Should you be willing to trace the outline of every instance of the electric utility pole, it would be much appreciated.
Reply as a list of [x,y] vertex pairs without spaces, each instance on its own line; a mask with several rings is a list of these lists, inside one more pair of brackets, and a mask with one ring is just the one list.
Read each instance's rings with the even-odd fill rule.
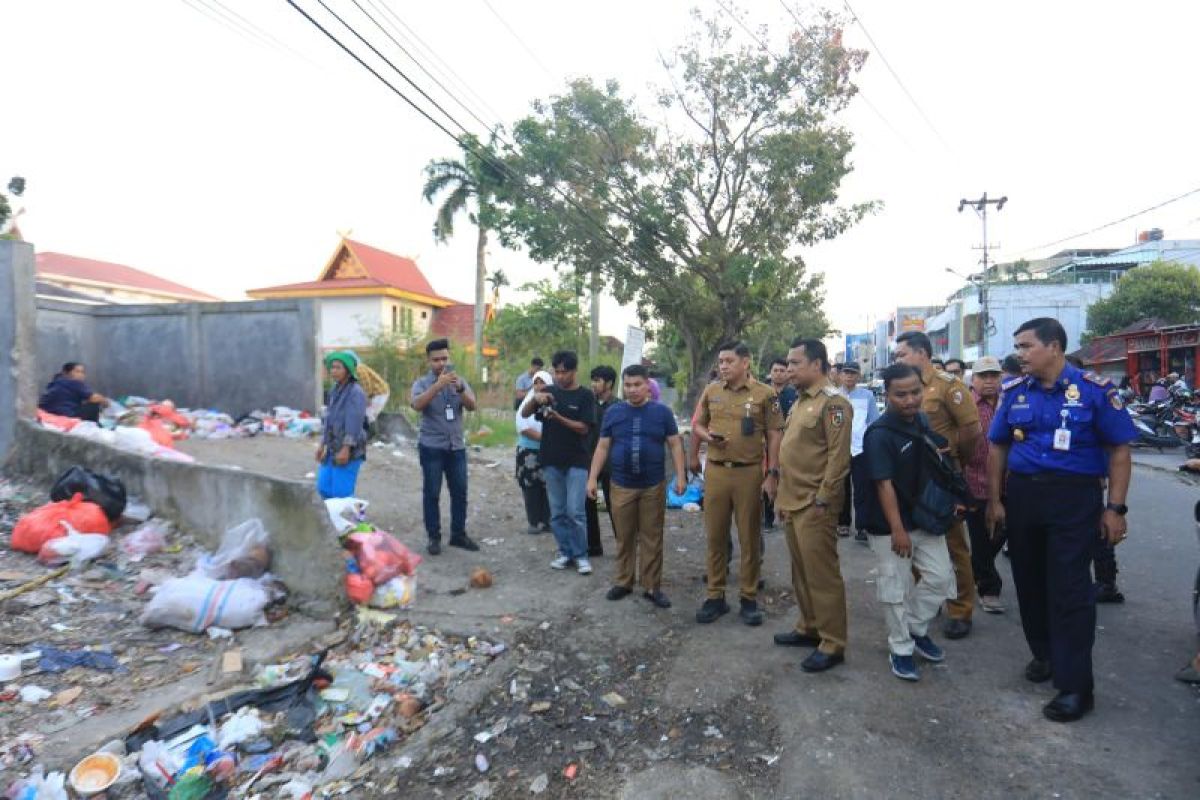
[[988,355],[989,322],[990,322],[988,297],[989,265],[989,246],[987,224],[988,205],[995,205],[997,211],[1001,210],[1007,201],[1007,196],[989,199],[986,191],[978,200],[961,199],[958,208],[960,214],[967,205],[974,208],[982,220],[983,240],[982,246],[975,249],[983,249],[983,275],[980,283],[981,325],[981,335],[980,356]]

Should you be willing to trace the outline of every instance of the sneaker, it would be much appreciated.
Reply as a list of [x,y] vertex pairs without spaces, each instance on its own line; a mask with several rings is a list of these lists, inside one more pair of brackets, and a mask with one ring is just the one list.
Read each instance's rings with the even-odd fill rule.
[[561,555],[551,562],[551,568],[558,570],[563,570],[570,566],[574,563],[574,560],[568,557]]
[[985,612],[993,614],[1002,614],[1006,612],[1006,607],[998,596],[981,595],[979,599],[980,606]]
[[480,551],[479,545],[471,539],[467,534],[464,533],[457,536],[451,537],[449,541],[449,546],[460,548],[472,552]]
[[632,590],[630,588],[622,586],[614,585],[608,591],[605,598],[611,601],[620,600],[631,594]]
[[538,535],[543,533],[544,531],[541,527],[537,526],[528,526],[525,534],[532,535]]
[[945,657],[945,653],[928,635],[922,636],[918,636],[912,635],[915,651],[927,661],[937,663],[944,661]]
[[593,570],[589,560],[586,558],[580,558],[577,562],[577,572],[581,575],[588,575],[592,574]]
[[847,525],[839,525],[837,528],[837,536],[844,538],[850,536],[850,527]]
[[703,624],[712,623],[725,614],[729,612],[730,608],[724,599],[706,599],[701,608],[696,615],[696,622]]
[[910,655],[902,655],[890,654],[890,662],[892,674],[901,679],[912,682],[918,681],[920,677],[914,658]]
[[755,600],[742,599],[740,602],[740,608],[739,615],[743,623],[753,627],[761,625],[764,618],[763,613],[759,610]]

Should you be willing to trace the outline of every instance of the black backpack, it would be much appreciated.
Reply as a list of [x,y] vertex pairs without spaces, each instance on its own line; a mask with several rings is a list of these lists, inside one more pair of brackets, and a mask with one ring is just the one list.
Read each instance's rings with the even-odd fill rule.
[[918,490],[917,497],[903,496],[904,500],[912,510],[912,520],[920,529],[933,534],[944,535],[961,518],[965,509],[972,501],[972,495],[963,475],[954,465],[950,458],[941,451],[942,445],[932,437],[936,436],[922,418],[918,424],[920,435],[915,437],[910,432],[886,423],[882,426],[908,437],[920,448]]

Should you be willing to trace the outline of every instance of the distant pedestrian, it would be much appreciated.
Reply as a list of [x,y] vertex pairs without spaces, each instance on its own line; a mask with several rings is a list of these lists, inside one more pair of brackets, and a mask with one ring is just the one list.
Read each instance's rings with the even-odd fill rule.
[[[917,368],[899,362],[882,371],[888,409],[867,431],[865,441],[867,463],[875,491],[868,504],[868,530],[871,548],[878,558],[876,597],[884,609],[892,673],[903,680],[916,681],[920,676],[913,656],[916,652],[929,662],[943,662],[944,651],[929,637],[929,628],[944,599],[954,591],[954,576],[944,530],[932,530],[917,523],[918,504],[930,477],[928,464],[945,459],[937,452],[948,446],[946,439],[932,431],[921,409],[925,387]],[[914,581],[914,569],[920,573],[920,581]]]
[[[970,538],[972,568],[981,607],[985,612],[996,614],[1005,612],[1005,605],[1000,598],[1003,582],[994,560],[1006,541],[1003,535],[993,538],[987,529],[986,516],[988,497],[987,476],[990,445],[985,435],[976,441],[974,453],[964,466],[964,473],[974,501],[968,510],[966,521]],[[997,358],[985,356],[975,362],[972,378],[972,398],[977,408],[982,430],[989,431],[999,402],[1002,368]]]
[[930,362],[934,369],[939,370],[937,371],[945,372],[945,363],[942,359],[938,358],[932,358]]
[[[1089,568],[1098,535],[1115,545],[1126,538],[1126,501],[1131,475],[1131,443],[1138,435],[1113,383],[1102,377],[1066,364],[1067,335],[1061,324],[1053,318],[1036,318],[1023,323],[1014,334],[1015,344],[1028,376],[1007,382],[990,433],[988,528],[993,531],[1007,527],[1013,574],[1025,636],[1033,656],[1024,673],[1032,683],[1053,679],[1058,695],[1042,709],[1051,721],[1068,722],[1081,718],[1094,708],[1092,657],[1096,622],[1095,595]],[[1102,484],[1107,472],[1107,499]]]
[[467,499],[467,457],[463,425],[463,412],[476,410],[476,396],[465,379],[456,374],[450,362],[449,342],[445,339],[429,341],[426,347],[429,371],[413,383],[411,391],[411,407],[421,414],[418,448],[423,475],[423,519],[428,538],[427,550],[433,556],[441,553],[440,493],[444,476],[451,500],[451,529],[449,545],[475,552],[480,548],[468,535],[466,529]]
[[[858,385],[861,367],[855,362],[849,362],[843,366],[841,389],[853,408],[851,435],[851,469],[845,481],[845,494],[839,519],[838,535],[842,537],[849,536],[853,525],[858,541],[864,544],[868,543],[865,525],[867,495],[874,490],[867,473],[867,466],[863,451],[863,438],[866,430],[880,415],[874,394],[870,389]],[[850,514],[853,508],[853,520]]]
[[596,498],[601,474],[611,468],[611,490],[608,495],[617,543],[617,559],[614,583],[606,595],[609,600],[619,600],[631,593],[635,582],[639,577],[644,597],[660,608],[670,608],[671,602],[661,590],[663,555],[663,532],[666,503],[666,448],[670,448],[674,469],[675,492],[681,495],[687,486],[682,445],[674,415],[668,407],[650,399],[649,375],[645,367],[631,364],[623,373],[624,402],[618,402],[607,411],[591,466],[587,489],[589,497]]
[[535,375],[544,368],[544,361],[539,357],[534,357],[531,361],[528,369],[520,374],[516,379],[515,383],[514,398],[514,410],[519,411],[529,392],[532,387]]
[[353,497],[356,489],[357,476],[366,457],[367,434],[365,422],[367,395],[357,381],[358,358],[346,350],[329,353],[325,358],[325,365],[333,385],[329,393],[322,425],[322,438],[316,454],[318,464],[317,489],[323,499]]
[[1003,382],[1006,383],[1012,379],[1023,377],[1023,368],[1021,362],[1015,354],[1010,354],[1004,358],[1002,362]]
[[101,409],[110,405],[110,400],[104,396],[93,391],[86,383],[87,378],[85,365],[77,362],[69,362],[64,364],[61,371],[53,377],[39,399],[38,408],[49,414],[98,422]]
[[[797,392],[788,379],[787,362],[782,358],[776,358],[772,361],[768,380],[769,384],[775,391],[778,398],[781,413],[785,420],[797,396]],[[763,522],[765,530],[772,531],[776,529],[776,514],[773,499],[764,492],[763,497],[764,518]],[[766,457],[764,453],[764,471],[767,467]]]
[[[528,524],[527,534],[537,535],[550,530],[550,513],[548,497],[540,460],[540,452],[542,433],[541,408],[533,417],[524,417],[518,412],[516,416],[516,426],[518,434],[516,461],[516,479],[522,491]],[[543,370],[536,373],[527,397],[531,397],[554,382],[549,373]]]
[[559,351],[551,357],[555,384],[535,394],[522,405],[521,414],[528,418],[542,408],[543,418],[541,461],[551,507],[551,524],[558,546],[558,556],[551,564],[552,568],[562,570],[574,565],[580,575],[590,575],[593,571],[587,552],[587,527],[586,514],[587,482],[591,456],[588,445],[591,430],[595,423],[595,397],[590,388],[582,387],[577,380],[578,358],[573,351]]
[[814,646],[814,650],[800,664],[805,672],[823,672],[843,662],[848,635],[845,589],[838,561],[836,524],[846,477],[850,469],[851,426],[853,410],[848,400],[830,383],[827,350],[819,339],[796,339],[788,355],[790,378],[798,390],[798,399],[788,419],[780,450],[781,479],[775,505],[784,521],[791,562],[792,583],[799,615],[793,630],[774,635],[775,644],[783,646]]
[[965,382],[967,368],[965,362],[961,359],[956,358],[946,359],[944,371],[953,376]]
[[[982,434],[979,424],[978,411],[965,384],[960,380],[936,367],[937,360],[931,358],[932,346],[928,336],[918,331],[908,331],[897,337],[896,360],[915,367],[921,372],[924,389],[922,409],[932,429],[950,443],[950,457],[957,468],[974,454],[975,443]],[[955,639],[964,638],[971,633],[976,590],[971,564],[971,556],[964,524],[960,521],[947,532],[946,539],[956,576],[956,596],[948,600],[946,606],[947,614],[943,629],[947,638]]]
[[[591,388],[595,399],[596,423],[592,428],[589,438],[589,455],[595,452],[606,411],[617,401],[614,391],[616,372],[611,366],[601,365],[592,369],[590,374]],[[586,504],[588,535],[588,557],[603,556],[603,546],[599,521],[598,498],[589,495]],[[599,475],[599,479],[610,524],[614,524],[610,500],[610,473],[606,465]]]

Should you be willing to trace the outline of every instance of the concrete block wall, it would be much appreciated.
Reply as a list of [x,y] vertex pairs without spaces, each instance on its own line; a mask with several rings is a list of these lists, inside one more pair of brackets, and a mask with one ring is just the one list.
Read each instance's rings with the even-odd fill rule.
[[181,407],[218,409],[236,416],[282,404],[315,412],[321,404],[320,329],[319,312],[314,301],[292,300],[221,303],[89,306],[38,298],[36,318],[37,338],[36,377],[43,385],[67,361],[82,361],[88,365],[89,382],[95,390],[110,396],[133,394],[158,399],[171,398]]
[[7,456],[15,441],[17,420],[21,418],[31,418],[36,414],[37,390],[36,379],[28,367],[35,355],[36,344],[34,322],[34,249],[27,243],[0,239],[0,463]]
[[16,426],[16,443],[5,470],[31,477],[47,486],[66,469],[77,464],[122,480],[128,492],[149,505],[158,514],[174,521],[208,550],[216,549],[225,530],[251,518],[260,518],[270,534],[273,558],[272,571],[290,588],[290,603],[311,617],[331,617],[345,601],[342,589],[344,569],[336,533],[323,505],[310,482],[292,481],[226,467],[165,461],[132,454],[98,443],[46,429],[23,419]]

